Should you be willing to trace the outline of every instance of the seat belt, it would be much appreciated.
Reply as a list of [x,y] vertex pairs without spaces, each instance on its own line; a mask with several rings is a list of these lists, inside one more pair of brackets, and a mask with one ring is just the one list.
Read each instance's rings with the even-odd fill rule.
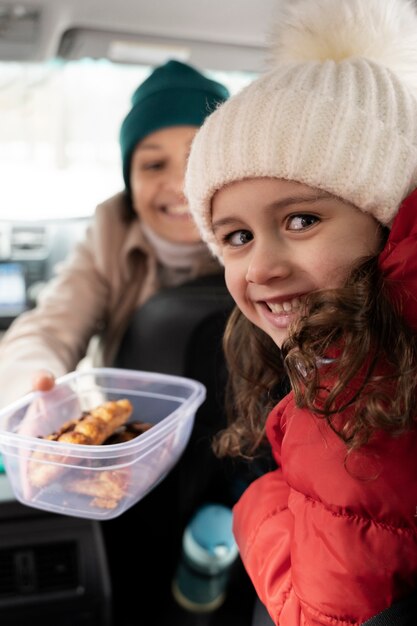
[[368,620],[361,625],[363,626],[417,626],[417,595],[413,594],[405,599],[394,604]]

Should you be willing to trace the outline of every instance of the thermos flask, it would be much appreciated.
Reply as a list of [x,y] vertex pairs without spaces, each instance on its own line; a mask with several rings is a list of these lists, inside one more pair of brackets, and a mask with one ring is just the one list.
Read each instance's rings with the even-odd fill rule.
[[206,504],[198,509],[190,521],[183,534],[182,545],[182,554],[172,586],[173,595],[179,605],[191,612],[204,613],[216,610],[223,602],[225,598],[230,569],[238,554],[238,550],[232,532],[232,512],[229,508],[219,504]]

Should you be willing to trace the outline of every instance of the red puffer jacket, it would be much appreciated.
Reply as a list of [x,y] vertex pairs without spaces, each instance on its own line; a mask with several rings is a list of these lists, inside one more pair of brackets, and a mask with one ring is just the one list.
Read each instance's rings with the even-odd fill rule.
[[[268,416],[267,433],[279,469],[263,476],[250,485],[234,508],[234,531],[243,561],[259,595],[275,623],[281,626],[358,626],[371,617],[417,589],[417,429],[397,438],[378,432],[370,444],[350,455],[346,463],[346,447],[324,421],[313,416],[309,411],[297,408],[290,392]],[[412,329],[417,331],[417,190],[403,204],[396,218],[387,244],[380,256],[380,266],[389,282],[391,293]]]

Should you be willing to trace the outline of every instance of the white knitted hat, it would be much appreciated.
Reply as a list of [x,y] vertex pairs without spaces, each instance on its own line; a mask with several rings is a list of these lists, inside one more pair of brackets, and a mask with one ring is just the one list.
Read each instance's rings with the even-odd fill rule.
[[276,30],[273,51],[275,67],[218,108],[206,121],[194,140],[187,169],[185,189],[192,213],[203,238],[216,256],[220,256],[211,226],[211,201],[215,192],[230,182],[255,177],[271,177],[297,181],[329,192],[372,214],[383,224],[390,225],[402,200],[417,186],[417,6],[409,0],[287,0],[287,5]]

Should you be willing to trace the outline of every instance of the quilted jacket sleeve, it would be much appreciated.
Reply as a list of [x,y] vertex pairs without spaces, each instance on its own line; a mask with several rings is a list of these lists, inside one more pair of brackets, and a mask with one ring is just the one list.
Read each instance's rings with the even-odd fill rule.
[[[256,589],[258,595],[270,612],[273,619],[279,614],[291,587],[290,547],[291,543],[292,517],[288,507],[289,488],[284,478],[280,467],[264,475],[253,482],[246,490],[234,508],[234,533],[244,565]],[[275,459],[279,467],[280,461],[278,453],[274,450]]]
[[[258,595],[271,612],[276,604],[278,614],[284,603],[291,586],[290,571],[290,552],[292,516],[288,508],[288,486],[283,478],[281,470],[277,469],[259,478],[250,485],[234,508],[234,534],[239,547],[242,560],[247,571],[252,579]],[[251,528],[251,532],[246,536],[246,528]],[[262,500],[262,507],[257,506]]]
[[379,264],[384,276],[391,300],[396,304],[399,311],[413,331],[417,331],[417,207],[417,189],[405,199],[393,223],[388,241],[379,258]]

